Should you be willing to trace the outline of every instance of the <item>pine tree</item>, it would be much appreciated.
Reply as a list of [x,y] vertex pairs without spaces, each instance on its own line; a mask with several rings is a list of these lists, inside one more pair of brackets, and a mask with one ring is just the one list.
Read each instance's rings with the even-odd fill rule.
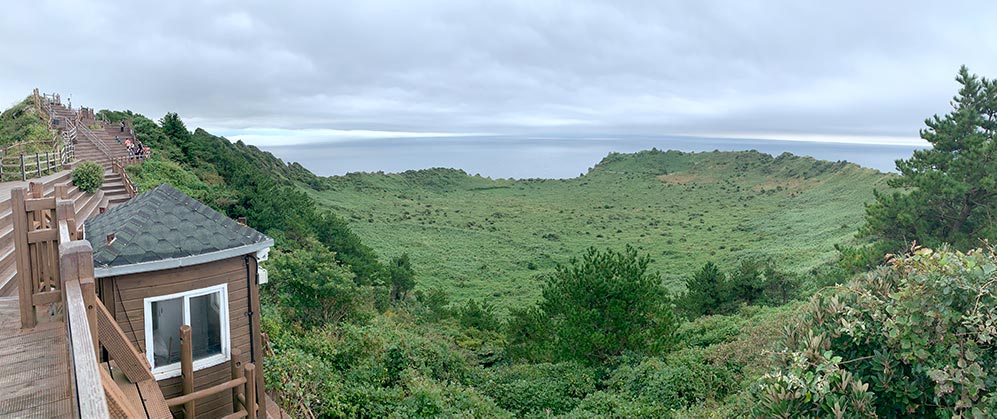
[[684,306],[691,319],[704,315],[710,315],[719,313],[721,307],[727,303],[725,279],[724,275],[714,262],[708,262],[690,278],[686,280],[687,292],[683,298]]
[[867,224],[861,232],[865,235],[896,242],[918,241],[930,245],[946,242],[964,250],[979,244],[979,240],[996,236],[994,212],[997,207],[997,153],[994,136],[997,125],[997,81],[975,76],[963,65],[956,79],[962,86],[952,103],[953,110],[943,117],[935,116],[924,121],[927,127],[920,132],[921,137],[931,144],[932,148],[915,151],[911,158],[897,161],[896,166],[900,176],[890,181],[890,186],[906,189],[909,193],[876,194],[876,201],[867,206]]

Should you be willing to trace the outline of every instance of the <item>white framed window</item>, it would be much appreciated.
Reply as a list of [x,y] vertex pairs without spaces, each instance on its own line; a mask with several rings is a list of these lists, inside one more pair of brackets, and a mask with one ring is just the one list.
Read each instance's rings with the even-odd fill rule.
[[180,325],[190,325],[193,357],[193,367],[195,371],[223,363],[230,359],[229,317],[227,295],[227,283],[214,286],[175,294],[144,298],[146,356],[152,368],[152,372],[157,380],[174,377],[181,375],[180,356]]

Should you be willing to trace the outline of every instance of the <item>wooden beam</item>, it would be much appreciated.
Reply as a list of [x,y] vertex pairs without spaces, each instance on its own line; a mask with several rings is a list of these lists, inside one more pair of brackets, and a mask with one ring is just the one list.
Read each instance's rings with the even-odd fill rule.
[[[96,354],[100,354],[100,348],[98,326],[96,315],[96,305],[97,301],[96,294],[96,287],[91,269],[91,275],[80,279],[80,285],[85,305],[87,318],[90,328],[92,343]],[[92,265],[92,256],[87,255],[90,259]]]
[[222,419],[237,419],[245,417],[247,417],[247,412],[244,410],[240,410],[228,415],[222,417]]
[[161,390],[156,380],[150,379],[136,383],[138,387],[144,405],[150,419],[174,419],[167,405]]
[[52,291],[45,291],[32,294],[32,301],[35,306],[47,304],[58,302],[62,299],[61,290],[54,290]]
[[44,242],[57,241],[59,238],[57,229],[51,228],[45,228],[32,231],[27,233],[27,240],[29,244]]
[[[236,379],[243,378],[243,368],[241,352],[237,347],[230,350],[230,363],[232,379]],[[232,389],[233,407],[233,411],[237,411],[240,409],[239,400],[239,395],[242,389],[240,386]]]
[[[250,309],[251,313],[250,319],[250,329],[253,354],[247,362],[263,366],[263,356],[261,317],[262,310],[259,292],[258,277],[258,262],[253,256],[245,255],[247,266],[247,274],[250,278],[248,289]],[[256,375],[256,381],[255,386],[257,393],[255,397],[262,411],[266,410],[266,402],[264,396],[265,389],[264,374],[261,372]]]
[[108,410],[113,413],[122,415],[127,418],[135,418],[144,417],[133,409],[133,405],[128,401],[127,397],[105,368],[99,368],[104,392],[108,402]]
[[79,406],[80,417],[87,418],[100,418],[109,417],[108,408],[102,385],[96,353],[92,344],[92,339],[79,281],[73,280],[65,283],[66,300],[65,304],[68,321],[69,336],[72,358],[72,364],[75,375],[76,398]]
[[140,355],[132,346],[125,334],[103,304],[98,300],[96,307],[99,340],[108,353],[111,359],[115,360],[118,366],[129,380],[136,383],[148,380],[155,380],[150,367],[144,355]]
[[44,194],[43,189],[43,185],[37,182],[29,182],[29,190],[31,194],[31,198],[37,199],[43,198]]
[[256,385],[255,367],[252,363],[244,365],[244,373],[246,381],[246,409],[249,418],[258,419],[256,392],[257,393]]
[[24,188],[14,188],[11,192],[11,206],[13,222],[13,233],[16,267],[16,275],[18,286],[21,326],[23,328],[32,328],[38,323],[32,300],[34,289],[30,273],[30,265],[29,250],[26,233],[28,227],[27,214],[24,208],[24,202],[26,198],[27,192]]
[[245,378],[240,377],[214,386],[196,391],[166,400],[167,405],[171,407],[187,403],[232,389],[243,385],[247,382]]
[[[50,197],[46,198],[42,197],[37,198],[33,198],[27,199],[25,203],[25,207],[27,211],[35,211],[48,209],[52,209],[56,207],[56,197]],[[38,189],[40,190],[40,184]],[[34,191],[31,193],[35,193]]]
[[[182,389],[185,396],[194,393],[194,379],[191,334],[191,328],[188,324],[180,326],[181,354]],[[196,418],[195,409],[196,400],[190,400],[185,402],[184,407],[185,417],[189,419]]]

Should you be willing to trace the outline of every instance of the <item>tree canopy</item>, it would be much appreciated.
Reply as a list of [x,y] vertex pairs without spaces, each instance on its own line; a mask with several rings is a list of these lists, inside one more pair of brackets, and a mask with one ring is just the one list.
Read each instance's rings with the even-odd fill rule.
[[952,101],[953,111],[941,117],[937,115],[924,121],[927,127],[919,134],[933,147],[914,152],[911,158],[896,161],[896,166],[900,176],[890,182],[890,186],[907,189],[910,193],[877,194],[876,201],[867,207],[867,225],[863,231],[867,235],[897,242],[914,241],[935,245],[944,242],[964,250],[978,245],[980,239],[993,237],[997,232],[993,210],[997,205],[997,158],[995,154],[994,135],[997,128],[997,81],[976,76],[963,65],[956,79],[962,87]]
[[554,273],[547,277],[543,286],[542,299],[536,310],[521,313],[517,321],[528,323],[533,326],[517,327],[513,324],[513,330],[530,331],[529,339],[550,341],[551,345],[540,345],[536,347],[551,349],[554,360],[577,361],[595,365],[602,364],[626,351],[649,353],[660,351],[668,344],[677,326],[677,322],[672,312],[669,295],[662,286],[659,274],[648,271],[649,257],[638,255],[636,250],[629,246],[621,252],[610,250],[601,251],[591,248],[579,259],[572,259],[569,265],[559,266]]

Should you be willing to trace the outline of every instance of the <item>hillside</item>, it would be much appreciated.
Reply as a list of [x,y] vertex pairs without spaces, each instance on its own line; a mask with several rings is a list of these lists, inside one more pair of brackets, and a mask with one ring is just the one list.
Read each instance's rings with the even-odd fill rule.
[[494,180],[444,168],[393,174],[351,174],[329,179],[329,190],[311,193],[319,204],[350,220],[351,227],[382,256],[409,253],[420,274],[419,288],[441,287],[457,301],[469,298],[483,298],[502,308],[512,308],[538,296],[537,274],[550,272],[557,263],[564,263],[590,246],[619,249],[628,244],[653,256],[652,268],[658,270],[674,290],[682,289],[681,281],[709,259],[725,266],[747,256],[769,255],[784,267],[802,274],[835,257],[834,245],[850,242],[863,217],[863,204],[873,199],[873,189],[885,190],[888,175],[842,162],[834,163],[786,154],[776,157],[752,151],[693,153],[651,150],[632,154],[610,154],[583,176],[565,180]]
[[52,136],[44,119],[40,117],[28,98],[16,104],[0,113],[0,147],[7,147],[13,144],[28,143],[41,143],[45,145],[51,144]]

